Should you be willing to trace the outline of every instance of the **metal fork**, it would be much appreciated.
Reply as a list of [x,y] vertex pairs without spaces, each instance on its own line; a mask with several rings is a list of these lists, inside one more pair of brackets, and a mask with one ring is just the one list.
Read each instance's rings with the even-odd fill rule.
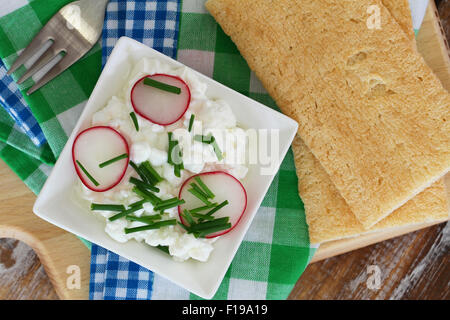
[[68,4],[61,9],[51,18],[19,56],[9,70],[7,74],[11,74],[32,57],[36,55],[51,40],[51,45],[32,65],[17,82],[18,84],[22,83],[41,69],[59,55],[62,55],[62,59],[58,62],[34,85],[28,90],[27,95],[31,94],[40,88],[68,68],[86,54],[95,44],[98,40],[101,34],[103,25],[106,5],[110,0],[80,0]]

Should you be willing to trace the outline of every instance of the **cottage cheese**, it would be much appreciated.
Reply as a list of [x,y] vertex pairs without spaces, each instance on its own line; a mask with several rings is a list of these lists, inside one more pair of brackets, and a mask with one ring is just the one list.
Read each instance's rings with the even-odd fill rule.
[[[101,125],[111,126],[123,134],[128,140],[130,147],[130,159],[138,164],[148,160],[165,180],[157,185],[160,190],[156,195],[164,200],[177,196],[182,182],[194,174],[207,171],[220,170],[227,172],[239,179],[245,178],[248,169],[245,165],[245,132],[237,126],[236,119],[230,107],[225,101],[212,99],[206,96],[207,85],[199,80],[193,72],[186,68],[174,68],[155,59],[143,58],[130,70],[126,87],[109,101],[105,107],[94,114],[92,118],[92,126]],[[136,130],[129,115],[133,110],[130,99],[132,85],[146,74],[164,73],[177,76],[184,80],[191,90],[191,103],[183,118],[171,125],[166,127],[154,124],[138,116],[139,131]],[[105,231],[115,240],[123,243],[133,239],[154,246],[168,246],[169,252],[176,260],[183,261],[191,258],[205,262],[213,249],[213,243],[218,238],[208,239],[196,238],[177,225],[164,227],[156,230],[143,231],[129,234],[124,234],[124,228],[131,228],[145,225],[140,222],[132,222],[122,218],[112,222],[108,220],[115,212],[99,211],[94,213],[106,222]],[[79,196],[88,202],[118,204],[128,205],[141,199],[132,191],[133,185],[128,181],[131,176],[137,176],[133,169],[129,168],[120,184],[108,191],[100,193],[91,191],[79,182],[76,189]],[[178,140],[183,153],[183,161],[185,169],[181,171],[181,177],[175,177],[173,166],[167,163],[168,151],[168,132],[173,132],[173,137]],[[212,133],[223,153],[223,159],[219,162],[212,146],[192,140],[195,134],[207,134]],[[143,208],[134,214],[138,216],[155,215],[152,204],[146,203]],[[178,218],[177,208],[168,209],[162,220]],[[196,114],[192,132],[188,132],[189,121],[192,114]]]

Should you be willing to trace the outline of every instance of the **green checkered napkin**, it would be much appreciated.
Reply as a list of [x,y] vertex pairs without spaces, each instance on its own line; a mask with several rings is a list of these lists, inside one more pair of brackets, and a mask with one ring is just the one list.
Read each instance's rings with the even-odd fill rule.
[[[297,192],[297,182],[292,151],[289,151],[266,196],[251,228],[258,231],[247,235],[224,279],[215,298],[227,298],[231,290],[237,290],[241,287],[250,286],[261,291],[258,296],[269,299],[285,299],[288,295],[316,250],[310,247],[307,227],[303,206]],[[24,97],[38,121],[49,143],[45,150],[30,150],[22,142],[22,138],[12,123],[0,123],[0,156],[34,192],[38,193],[48,175],[49,167],[42,162],[53,163],[52,153],[57,157],[62,150],[93,88],[101,70],[101,50],[98,44],[80,61],[33,95]],[[234,45],[204,8],[204,0],[184,0],[180,22],[178,60],[232,88],[264,104],[277,109],[274,103],[238,52]],[[5,9],[0,8],[0,57],[8,68],[19,53],[52,15],[70,0],[15,0],[18,1]],[[19,87],[23,93],[33,85],[33,80],[29,79]],[[23,67],[13,75],[15,79],[25,71]]]
[[[36,118],[46,137],[48,144],[41,148],[33,147],[31,142],[11,121],[7,120],[2,109],[0,115],[0,140],[2,144],[0,156],[36,194],[41,190],[50,170],[46,165],[53,164],[63,148],[99,76],[101,69],[101,47],[97,44],[83,59],[64,72],[53,81],[30,96],[24,94],[24,98]],[[1,0],[0,7],[0,57],[8,69],[20,53],[49,19],[63,6],[72,1],[68,0],[18,0],[12,1]],[[35,82],[30,78],[19,86],[22,93],[26,92]],[[13,76],[16,81],[24,72],[26,67],[22,66]]]

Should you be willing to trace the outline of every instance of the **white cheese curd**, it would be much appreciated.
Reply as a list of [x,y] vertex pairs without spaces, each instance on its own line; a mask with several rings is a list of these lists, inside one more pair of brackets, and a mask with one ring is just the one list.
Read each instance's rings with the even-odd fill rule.
[[[244,130],[237,127],[237,122],[231,108],[225,101],[212,99],[206,96],[207,85],[199,80],[193,72],[185,67],[174,68],[155,59],[143,58],[128,72],[129,76],[126,87],[110,99],[106,106],[92,115],[92,126],[100,125],[111,126],[120,132],[128,141],[130,149],[130,160],[138,164],[148,160],[164,180],[156,185],[160,190],[156,195],[164,200],[178,196],[180,186],[184,180],[196,173],[219,170],[227,172],[239,179],[245,178],[248,170],[245,164],[245,151],[246,139]],[[129,114],[133,111],[130,99],[131,89],[136,82],[144,76],[157,73],[163,73],[180,77],[188,85],[191,92],[191,100],[188,110],[180,120],[169,126],[157,125],[137,115],[139,132],[135,127]],[[108,218],[118,213],[109,211],[92,211],[106,222],[105,230],[111,238],[122,243],[133,239],[151,246],[168,246],[170,255],[177,261],[184,261],[191,258],[200,261],[207,261],[213,249],[213,244],[217,238],[210,239],[196,238],[177,225],[173,225],[154,230],[149,230],[125,234],[124,229],[142,226],[146,224],[121,218],[111,222]],[[102,193],[91,191],[80,182],[76,186],[78,196],[91,203],[120,204],[127,206],[141,199],[132,190],[134,185],[129,182],[130,177],[140,178],[130,166],[122,181],[112,189]],[[177,139],[182,150],[182,158],[184,167],[179,178],[175,176],[173,166],[167,163],[168,155],[168,132],[172,132],[174,139]],[[220,162],[211,145],[195,141],[193,137],[197,134],[206,135],[212,133],[224,156]],[[139,217],[157,214],[150,203],[145,203],[142,209],[132,214]],[[177,208],[164,210],[163,220],[178,218]],[[187,131],[192,113],[196,116],[191,132]],[[233,135],[233,139],[226,139],[226,135]]]

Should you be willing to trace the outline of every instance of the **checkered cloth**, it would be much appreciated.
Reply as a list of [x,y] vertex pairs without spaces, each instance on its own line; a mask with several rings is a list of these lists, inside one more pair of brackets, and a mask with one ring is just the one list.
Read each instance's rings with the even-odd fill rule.
[[7,75],[7,70],[0,60],[0,104],[9,114],[14,120],[20,129],[28,135],[35,146],[40,147],[47,143],[44,135],[36,120],[32,114],[29,108],[26,104],[21,94],[17,85],[10,76]]

